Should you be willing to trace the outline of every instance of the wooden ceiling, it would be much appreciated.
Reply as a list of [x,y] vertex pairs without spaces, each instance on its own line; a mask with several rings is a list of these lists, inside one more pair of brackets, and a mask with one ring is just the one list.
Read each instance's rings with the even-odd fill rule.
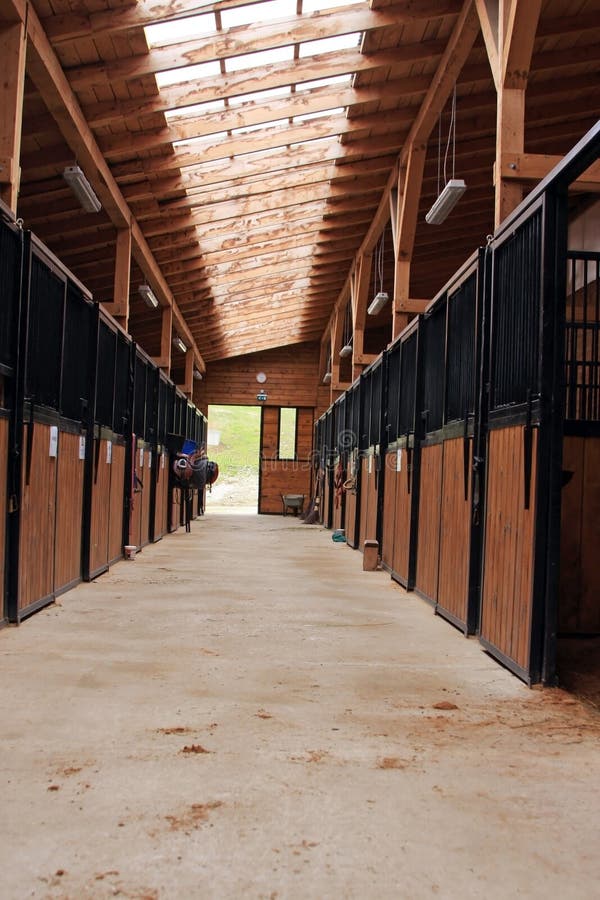
[[[95,0],[33,0],[34,7],[66,79],[46,87],[37,52],[30,55],[25,93],[18,214],[104,303],[112,300],[118,223],[133,222],[130,330],[151,355],[160,355],[161,314],[144,306],[136,291],[142,281],[168,290],[175,302],[175,330],[192,335],[205,362],[320,339],[375,214],[388,178],[434,78],[465,3],[461,0],[377,0],[333,7],[307,0],[250,3],[239,0],[148,0],[133,4]],[[429,141],[413,256],[412,295],[428,299],[493,228],[496,94],[482,34],[477,35],[457,81],[455,174],[467,181],[468,190],[442,230],[426,225],[423,217],[436,196],[449,133],[449,105]],[[526,151],[563,155],[597,119],[600,109],[600,0],[544,0],[536,36],[526,99]],[[83,213],[60,174],[77,160],[104,202],[101,213]],[[183,27],[171,33],[146,33],[145,26],[168,22]],[[120,191],[119,217],[105,198]],[[313,44],[330,38],[338,44]]]

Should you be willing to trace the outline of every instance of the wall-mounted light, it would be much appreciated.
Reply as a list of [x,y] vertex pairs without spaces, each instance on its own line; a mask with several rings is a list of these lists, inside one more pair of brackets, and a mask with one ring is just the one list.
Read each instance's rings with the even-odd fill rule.
[[99,212],[102,206],[92,187],[79,166],[75,165],[64,168],[63,177],[79,201],[83,209],[88,212]]
[[266,392],[262,391],[256,395],[256,400],[259,402],[266,402],[267,398],[267,396]]
[[198,369],[194,368],[193,374],[193,378],[198,381],[200,381],[204,378],[202,374]]
[[144,283],[144,284],[139,285],[138,290],[139,295],[143,298],[144,302],[151,308],[155,309],[159,306],[159,302],[152,289],[149,285]]
[[442,224],[466,190],[466,182],[462,179],[450,179],[447,183],[442,191],[437,198],[425,217],[427,223],[435,225]]
[[388,293],[383,291],[379,291],[374,297],[367,310],[368,315],[377,315],[389,301],[389,297]]
[[187,346],[180,337],[177,335],[172,338],[172,345],[181,352],[184,353],[187,351]]
[[332,378],[332,373],[329,371],[324,374],[322,381],[323,384],[328,384],[331,382]]
[[339,356],[343,358],[346,358],[352,355],[353,349],[351,343],[346,343],[340,350]]

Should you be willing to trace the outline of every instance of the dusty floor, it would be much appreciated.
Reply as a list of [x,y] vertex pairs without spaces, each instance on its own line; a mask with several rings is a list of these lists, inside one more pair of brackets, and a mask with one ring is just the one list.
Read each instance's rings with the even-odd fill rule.
[[3,900],[34,898],[295,898],[299,900],[407,898],[597,898],[600,893],[599,823],[600,714],[559,690],[531,691],[433,613],[428,605],[394,585],[384,572],[362,573],[361,555],[331,541],[329,533],[291,519],[210,513],[182,532],[146,549],[134,562],[122,562],[95,583],[81,586],[19,627],[0,631],[1,676],[2,839],[0,843]]

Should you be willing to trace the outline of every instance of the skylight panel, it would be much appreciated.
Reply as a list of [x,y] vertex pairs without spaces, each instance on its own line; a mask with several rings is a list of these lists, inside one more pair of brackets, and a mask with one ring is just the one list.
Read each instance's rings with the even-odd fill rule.
[[205,77],[219,75],[221,71],[218,60],[208,62],[196,65],[187,66],[163,72],[157,73],[156,78],[159,88],[174,84],[200,80]]
[[189,117],[196,117],[204,115],[211,112],[223,111],[225,108],[225,104],[224,100],[215,100],[204,103],[188,106],[166,111],[165,115],[169,120],[178,119],[183,119]]
[[230,98],[229,102],[231,106],[249,102],[262,102],[271,98],[280,97],[290,95],[290,89],[289,85],[284,87],[279,87],[240,95]]
[[278,126],[285,124],[289,120],[285,119],[279,119],[252,125],[243,126],[231,130],[232,136],[248,133]]
[[230,72],[264,66],[272,63],[293,60],[293,46],[275,48],[268,50],[227,58],[225,62],[226,71]]
[[368,8],[369,4],[363,0],[303,0],[302,9],[304,13],[309,13],[317,11],[323,11],[335,8],[354,5]]
[[254,24],[280,18],[290,18],[296,14],[296,0],[268,0],[268,2],[259,3],[233,9],[221,11],[221,21],[223,29],[249,24]]
[[296,89],[297,91],[314,89],[329,86],[336,84],[343,84],[350,85],[352,77],[349,73],[348,75],[333,76],[306,82],[305,83],[297,84]]
[[341,35],[308,42],[300,44],[299,53],[300,59],[314,55],[338,50],[354,48],[358,46],[361,36],[361,32]]
[[210,13],[178,19],[173,21],[146,26],[144,30],[150,47],[157,46],[216,32],[216,24],[214,14]]

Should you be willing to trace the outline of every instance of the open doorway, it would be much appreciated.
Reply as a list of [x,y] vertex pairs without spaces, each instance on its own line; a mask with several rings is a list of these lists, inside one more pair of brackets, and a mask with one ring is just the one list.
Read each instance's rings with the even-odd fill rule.
[[258,508],[260,438],[260,423],[261,411],[260,407],[246,406],[209,405],[208,416],[207,450],[209,458],[215,460],[219,466],[219,477],[207,499],[207,507],[224,507],[230,509],[251,509],[255,512]]

